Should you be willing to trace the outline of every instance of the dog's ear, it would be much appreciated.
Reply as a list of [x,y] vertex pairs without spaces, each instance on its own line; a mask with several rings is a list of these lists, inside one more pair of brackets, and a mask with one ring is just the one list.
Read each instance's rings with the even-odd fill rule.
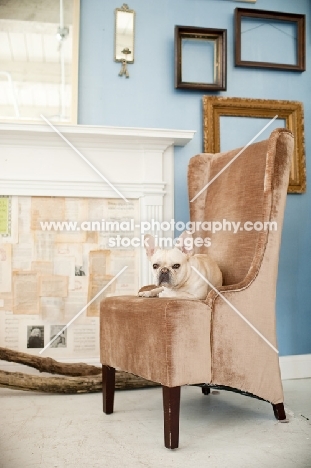
[[193,255],[194,251],[193,246],[193,238],[191,233],[186,231],[184,231],[179,237],[176,242],[175,247],[179,249],[185,254],[190,255],[188,256]]
[[159,247],[155,246],[155,240],[153,236],[149,234],[145,234],[147,235],[144,235],[144,245],[146,252],[147,257],[150,259],[158,248]]

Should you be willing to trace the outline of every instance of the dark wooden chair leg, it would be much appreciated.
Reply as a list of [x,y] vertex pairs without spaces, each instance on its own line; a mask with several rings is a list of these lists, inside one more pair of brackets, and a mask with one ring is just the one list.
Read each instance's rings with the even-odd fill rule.
[[165,447],[171,449],[178,448],[179,440],[179,423],[180,401],[180,386],[176,387],[170,387],[162,386],[163,398],[164,422],[164,437]]
[[209,395],[210,393],[210,387],[209,387],[205,385],[201,387],[202,389],[202,393],[205,395]]
[[278,403],[280,404],[272,404],[273,409],[274,413],[276,419],[280,421],[286,419],[285,409],[284,408],[284,404],[282,403]]
[[107,414],[113,413],[114,400],[115,384],[115,368],[104,365],[102,365],[102,378],[103,400],[103,411]]

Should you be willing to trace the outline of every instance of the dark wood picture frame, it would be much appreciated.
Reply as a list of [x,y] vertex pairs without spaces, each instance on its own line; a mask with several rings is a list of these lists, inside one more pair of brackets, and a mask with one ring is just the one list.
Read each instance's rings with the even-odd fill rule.
[[304,142],[304,120],[303,103],[296,101],[278,100],[239,98],[231,98],[212,96],[203,96],[204,153],[216,153],[220,152],[220,117],[224,116],[239,117],[262,118],[267,118],[271,119],[277,115],[281,119],[285,120],[285,125],[294,135],[295,140],[293,157],[291,167],[289,181],[288,193],[296,193],[300,194],[306,192],[306,166]]
[[[212,90],[210,91],[226,90],[227,74],[227,29],[214,29],[197,27],[183,26],[175,26],[175,88],[191,89],[198,90]],[[182,43],[183,39],[198,39],[210,41],[215,41],[214,82],[188,82],[183,80],[182,73]]]
[[[280,70],[286,70],[302,72],[306,70],[306,38],[305,15],[301,14],[284,13],[280,12],[264,10],[240,8],[235,8],[235,66],[242,67],[265,68]],[[296,53],[297,59],[295,64],[289,64],[244,60],[243,61],[241,52],[242,46],[242,36],[241,32],[242,18],[248,18],[279,21],[296,23],[297,27]]]

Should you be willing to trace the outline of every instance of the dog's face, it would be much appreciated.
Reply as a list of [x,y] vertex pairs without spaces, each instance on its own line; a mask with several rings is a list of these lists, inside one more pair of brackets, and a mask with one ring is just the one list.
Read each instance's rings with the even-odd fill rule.
[[164,286],[168,288],[173,288],[179,286],[185,282],[189,275],[189,271],[188,256],[176,248],[168,250],[157,249],[154,254],[150,258],[151,265],[153,272],[154,278],[157,286]]
[[184,231],[175,242],[175,248],[166,250],[161,249],[157,247],[153,236],[147,234],[144,239],[146,252],[152,268],[156,285],[155,287],[139,291],[138,295],[142,297],[175,297],[183,299],[205,299],[209,290],[212,289],[210,283],[216,287],[222,286],[222,274],[217,264],[212,258],[205,254],[201,255],[194,255],[193,241],[191,233]]
[[187,281],[191,272],[191,268],[189,262],[189,258],[193,253],[192,249],[185,250],[183,243],[188,234],[182,234],[180,237],[180,245],[171,249],[166,250],[155,247],[155,239],[149,235],[145,236],[145,240],[147,243],[145,244],[146,252],[152,268],[156,285],[171,288],[179,287]]

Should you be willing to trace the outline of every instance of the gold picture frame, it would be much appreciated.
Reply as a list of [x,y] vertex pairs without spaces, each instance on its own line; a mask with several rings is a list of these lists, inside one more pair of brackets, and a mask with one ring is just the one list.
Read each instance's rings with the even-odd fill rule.
[[285,125],[294,135],[295,139],[293,159],[291,166],[289,182],[288,193],[297,193],[301,194],[306,192],[306,165],[304,143],[304,124],[303,103],[296,101],[260,99],[242,98],[231,98],[212,96],[203,96],[204,153],[216,153],[220,152],[220,117],[224,116],[239,117],[262,118],[272,118],[277,116],[285,121]]

